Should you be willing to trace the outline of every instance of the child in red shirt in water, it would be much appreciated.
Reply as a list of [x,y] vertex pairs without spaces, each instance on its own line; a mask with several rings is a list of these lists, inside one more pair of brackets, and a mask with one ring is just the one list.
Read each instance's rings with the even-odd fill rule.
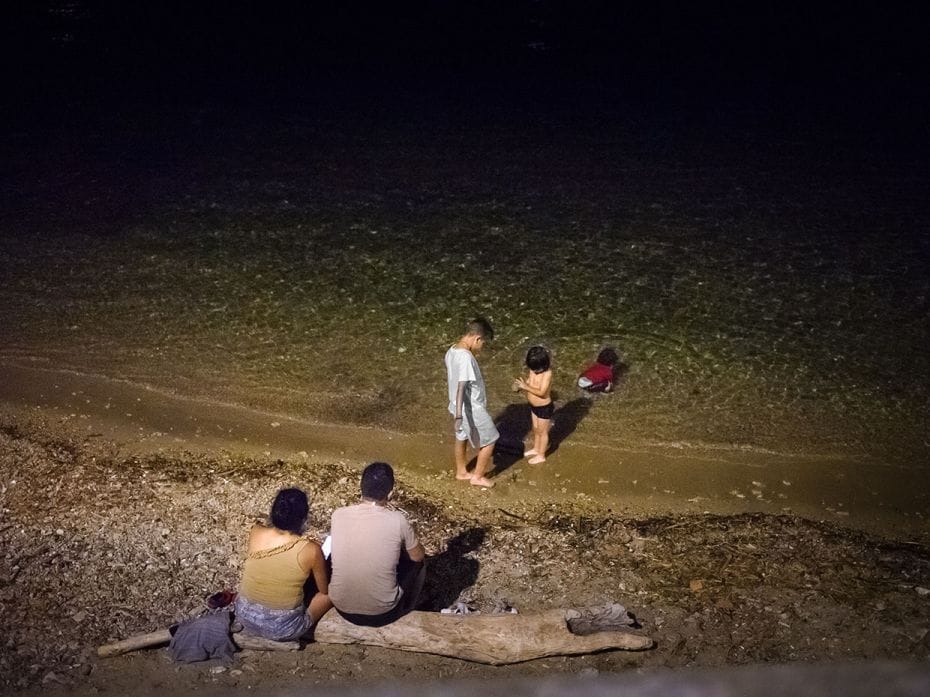
[[577,382],[578,386],[588,392],[610,392],[613,386],[616,367],[619,361],[619,356],[613,348],[608,347],[601,350],[597,357],[596,362],[584,370]]

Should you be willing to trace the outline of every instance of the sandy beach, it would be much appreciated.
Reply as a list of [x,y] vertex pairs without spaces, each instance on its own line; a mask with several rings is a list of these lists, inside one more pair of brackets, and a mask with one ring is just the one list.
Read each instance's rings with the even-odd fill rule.
[[[596,122],[555,110],[542,122],[523,112],[416,121],[395,104],[395,112],[230,113],[207,107],[89,114],[36,133],[26,129],[6,134],[10,179],[0,220],[0,404],[3,409],[0,537],[4,688],[37,689],[63,683],[83,695],[133,686],[277,688],[299,678],[330,687],[409,679],[414,675],[484,678],[771,662],[927,658],[928,502],[927,212],[922,163],[891,158],[861,139],[795,134],[786,126],[735,117],[729,129],[698,120],[646,122],[616,111]],[[659,648],[642,654],[607,653],[497,669],[382,650],[311,645],[297,656],[246,656],[233,669],[170,671],[160,650],[98,663],[94,645],[163,627],[201,610],[204,596],[236,582],[245,532],[280,485],[300,484],[313,492],[315,534],[323,533],[331,509],[355,499],[357,470],[373,459],[388,459],[401,473],[400,504],[413,513],[435,564],[425,609],[437,611],[460,597],[489,611],[502,593],[524,611],[619,601],[634,609]],[[441,356],[471,315],[486,314],[498,333],[482,360],[492,409],[502,431],[493,490],[455,484]],[[556,403],[554,453],[535,469],[518,457],[528,423],[526,407],[508,388],[534,342],[554,350]],[[614,394],[588,401],[573,388],[578,371],[607,343],[621,349],[625,375]]]
[[[399,434],[320,427],[307,424],[276,439],[279,427],[230,408],[178,408],[180,401],[108,385],[110,410],[130,407],[119,396],[132,393],[132,411],[111,419],[97,417],[88,380],[57,376],[56,385],[69,391],[64,403],[44,393],[32,407],[4,405],[0,427],[0,511],[0,600],[6,609],[0,627],[7,638],[0,653],[4,688],[31,694],[61,686],[78,695],[218,690],[288,690],[297,682],[330,689],[402,682],[589,676],[686,667],[720,668],[759,663],[901,660],[924,661],[928,658],[926,596],[930,581],[926,532],[909,526],[909,515],[898,518],[903,526],[884,535],[854,530],[854,517],[831,515],[823,523],[794,514],[759,512],[765,504],[747,496],[736,511],[689,512],[671,496],[598,498],[558,486],[561,477],[526,474],[519,464],[491,491],[455,483],[447,468],[415,467],[417,448],[394,443]],[[162,628],[205,611],[204,599],[217,590],[236,587],[246,533],[278,488],[298,484],[312,493],[311,536],[324,535],[332,509],[356,500],[360,450],[382,445],[402,462],[395,504],[407,512],[427,547],[429,570],[422,609],[435,612],[460,600],[487,614],[502,600],[524,612],[623,602],[658,646],[647,652],[611,651],[593,655],[544,659],[500,667],[370,647],[310,644],[297,654],[244,652],[230,666],[213,661],[177,668],[161,648],[98,660],[95,646]],[[309,449],[294,453],[287,447],[296,436]],[[243,444],[229,434],[250,434]]]

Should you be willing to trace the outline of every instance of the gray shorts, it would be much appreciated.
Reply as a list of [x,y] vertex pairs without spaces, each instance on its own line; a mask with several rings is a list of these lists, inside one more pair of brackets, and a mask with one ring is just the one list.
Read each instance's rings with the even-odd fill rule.
[[267,608],[258,603],[252,602],[240,595],[235,602],[235,617],[245,630],[252,634],[276,641],[289,641],[297,639],[310,630],[313,625],[312,619],[302,605],[296,608],[280,610]]
[[474,448],[481,448],[494,443],[499,439],[499,433],[487,410],[481,407],[474,407],[466,402],[463,406],[463,416],[461,428],[456,433],[456,439],[460,441],[469,441]]

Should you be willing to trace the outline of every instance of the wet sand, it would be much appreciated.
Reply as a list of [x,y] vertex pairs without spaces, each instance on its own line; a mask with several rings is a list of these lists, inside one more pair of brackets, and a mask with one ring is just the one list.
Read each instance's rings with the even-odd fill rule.
[[[926,540],[930,503],[926,489],[927,467],[920,464],[910,467],[828,455],[782,453],[749,448],[726,448],[684,444],[631,448],[605,446],[567,438],[543,466],[529,466],[505,442],[497,454],[497,486],[491,490],[460,486],[455,497],[482,497],[505,511],[512,502],[588,504],[592,512],[607,510],[637,518],[682,513],[736,514],[746,512],[789,513],[893,536]],[[273,460],[277,458],[340,462],[359,467],[375,459],[388,460],[419,486],[437,485],[448,496],[447,480],[451,480],[451,437],[443,434],[404,433],[380,428],[310,422],[288,415],[177,394],[137,383],[43,365],[6,361],[0,364],[0,403],[5,409],[21,410],[83,430],[89,439],[100,438],[115,442],[126,453],[235,453]]]

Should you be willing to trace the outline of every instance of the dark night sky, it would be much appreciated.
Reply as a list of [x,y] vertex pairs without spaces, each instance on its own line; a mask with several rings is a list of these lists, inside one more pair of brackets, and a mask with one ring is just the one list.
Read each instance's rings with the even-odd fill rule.
[[19,123],[63,109],[110,107],[128,103],[156,106],[207,101],[238,106],[269,104],[306,106],[342,96],[358,102],[373,94],[384,107],[415,94],[420,105],[465,102],[474,109],[491,102],[531,108],[597,108],[607,103],[648,113],[716,110],[722,104],[748,108],[759,114],[785,113],[785,123],[807,118],[827,119],[857,130],[907,133],[908,142],[926,141],[928,42],[922,18],[902,6],[874,3],[825,8],[816,3],[663,3],[555,0],[416,0],[405,2],[169,2],[132,3],[100,0],[28,2],[6,12],[2,39],[8,87],[5,114]]
[[788,92],[799,89],[845,94],[861,91],[918,95],[926,86],[927,48],[926,25],[910,12],[880,3],[826,10],[815,3],[638,3],[559,0],[416,0],[412,2],[158,2],[32,2],[7,13],[5,44],[14,85],[27,92],[42,92],[37,82],[58,89],[122,92],[251,89],[269,85],[282,92],[298,93],[300,86],[335,80],[363,83],[390,80],[400,85],[521,80],[564,82],[591,80],[616,86],[651,87],[664,93],[682,90],[737,94],[761,89]]

